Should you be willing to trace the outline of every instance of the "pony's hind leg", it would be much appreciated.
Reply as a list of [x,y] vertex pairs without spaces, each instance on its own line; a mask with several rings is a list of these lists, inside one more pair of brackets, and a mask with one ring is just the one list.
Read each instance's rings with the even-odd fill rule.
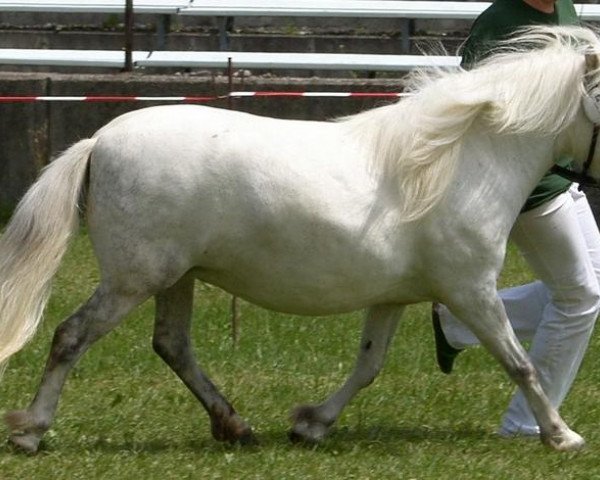
[[57,327],[41,383],[33,401],[27,409],[9,412],[4,417],[11,433],[10,440],[14,445],[30,453],[35,453],[44,434],[51,426],[57,407],[61,391],[70,370],[90,346],[94,342],[113,329],[128,312],[148,297],[141,295],[129,295],[112,291],[101,285],[87,302],[76,312]]
[[202,404],[210,416],[213,436],[216,440],[249,444],[257,442],[251,429],[243,419],[237,414],[232,406],[220,393],[200,368],[194,357],[190,336],[190,328],[192,309],[194,278],[190,275],[186,275],[171,287],[156,294],[156,316],[153,346],[158,355],[166,362]]
[[359,391],[372,383],[382,368],[389,345],[393,337],[404,307],[397,305],[383,305],[370,308],[366,316],[360,343],[360,347],[355,366],[353,371],[342,387],[324,402],[318,405],[299,406],[292,413],[293,426],[290,435],[291,441],[317,442],[323,439],[344,408]]

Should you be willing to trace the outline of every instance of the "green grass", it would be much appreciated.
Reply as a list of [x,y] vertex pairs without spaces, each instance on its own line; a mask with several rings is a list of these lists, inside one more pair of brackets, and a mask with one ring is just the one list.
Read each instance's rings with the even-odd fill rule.
[[[297,318],[276,314],[242,303],[242,335],[237,350],[231,346],[229,323],[229,297],[217,289],[198,284],[193,332],[197,353],[205,369],[255,429],[262,445],[245,449],[217,443],[210,437],[208,419],[200,405],[151,350],[153,305],[150,301],[131,314],[122,326],[91,349],[74,370],[63,393],[55,424],[45,437],[41,451],[36,457],[15,453],[8,445],[0,446],[0,479],[240,479],[450,479],[599,479],[598,454],[600,450],[600,375],[598,368],[600,339],[596,333],[577,382],[562,410],[565,419],[589,441],[586,450],[575,454],[561,454],[547,450],[539,442],[528,440],[502,440],[493,435],[513,388],[502,371],[481,348],[470,349],[459,357],[454,375],[446,376],[437,371],[427,305],[410,307],[395,339],[384,371],[375,383],[359,395],[345,411],[331,436],[320,446],[308,448],[290,444],[286,436],[289,410],[298,403],[321,401],[342,382],[352,366],[360,332],[361,314],[322,318]],[[92,292],[98,275],[86,235],[77,237],[58,275],[45,320],[33,342],[13,358],[0,386],[0,410],[26,407],[36,388],[55,326]],[[521,259],[511,250],[502,279],[503,285],[526,281],[531,278]]]

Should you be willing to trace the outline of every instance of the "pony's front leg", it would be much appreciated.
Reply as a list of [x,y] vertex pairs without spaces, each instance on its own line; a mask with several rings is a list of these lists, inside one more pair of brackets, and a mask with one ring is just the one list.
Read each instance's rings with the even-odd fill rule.
[[382,305],[370,308],[367,313],[361,339],[359,352],[353,372],[340,389],[324,402],[318,405],[309,405],[296,407],[292,414],[293,427],[290,433],[290,438],[294,441],[317,442],[323,439],[344,408],[361,389],[371,384],[383,366],[385,356],[403,310],[404,306],[392,305]]
[[495,291],[486,296],[478,292],[471,295],[462,294],[460,301],[448,306],[454,315],[461,319],[472,331],[480,341],[503,366],[511,378],[522,390],[539,425],[541,441],[548,446],[560,451],[572,451],[582,448],[585,443],[583,438],[569,428],[549,401],[540,384],[537,372],[529,357],[517,338],[506,315],[503,304]]

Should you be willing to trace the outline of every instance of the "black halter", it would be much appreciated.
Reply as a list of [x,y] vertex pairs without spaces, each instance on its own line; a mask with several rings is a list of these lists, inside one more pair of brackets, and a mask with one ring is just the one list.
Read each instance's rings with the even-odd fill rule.
[[563,177],[571,181],[579,183],[580,185],[595,188],[600,188],[600,183],[587,174],[593,160],[596,149],[598,139],[600,132],[600,125],[595,124],[593,127],[592,137],[586,160],[584,164],[581,172],[575,172],[555,164],[550,171]]

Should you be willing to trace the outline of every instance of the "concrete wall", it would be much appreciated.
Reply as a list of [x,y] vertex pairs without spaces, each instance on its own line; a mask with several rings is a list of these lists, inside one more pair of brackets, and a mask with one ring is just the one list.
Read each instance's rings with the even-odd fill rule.
[[[88,137],[113,118],[128,111],[148,106],[152,103],[0,103],[0,211],[12,208],[49,159],[79,139]],[[150,96],[221,95],[227,93],[228,81],[224,77],[171,75],[152,76],[137,74],[85,75],[14,73],[0,73],[0,95],[145,95]],[[320,120],[354,113],[386,102],[378,99],[285,99],[247,98],[232,101],[232,107],[239,110],[265,115],[287,118]],[[387,80],[297,79],[252,77],[243,81],[235,79],[234,89],[267,90],[384,91],[399,91],[401,87],[398,79]],[[228,108],[226,100],[210,103],[215,107]]]
[[[21,194],[28,184],[32,182],[40,168],[46,163],[49,149],[48,106],[43,104],[0,104],[0,170],[0,210],[10,207]],[[13,95],[26,94],[46,94],[46,83],[44,79],[28,78],[17,81],[0,82],[0,93]]]

